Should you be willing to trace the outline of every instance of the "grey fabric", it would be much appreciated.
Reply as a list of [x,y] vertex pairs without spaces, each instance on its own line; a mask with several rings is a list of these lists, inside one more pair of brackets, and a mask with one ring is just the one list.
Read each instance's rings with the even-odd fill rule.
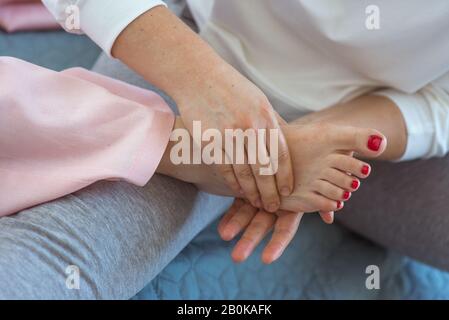
[[[72,195],[22,212],[17,215],[0,219],[0,299],[129,299],[137,293],[163,269],[190,241],[201,230],[220,215],[230,204],[231,199],[212,196],[199,192],[191,185],[162,176],[156,175],[144,189],[126,183],[116,182],[101,182]],[[69,289],[66,285],[66,268],[75,264],[80,270],[80,290]]]
[[[155,175],[144,189],[122,182],[101,182],[67,197],[24,211],[16,215],[0,219],[0,299],[128,299],[135,295],[169,263],[197,234],[226,210],[232,202],[231,198],[213,196],[199,191],[192,185],[163,176]],[[103,56],[93,70],[148,89],[152,87],[117,61]],[[71,290],[66,287],[66,267],[76,265],[80,270],[80,290]],[[174,103],[167,97],[170,104],[174,109]]]
[[337,220],[350,229],[377,243],[411,257],[449,271],[449,155],[441,159],[422,160],[402,163],[394,163],[378,162],[373,163],[373,174],[362,185],[359,191],[354,194],[346,205],[342,213],[337,215]]

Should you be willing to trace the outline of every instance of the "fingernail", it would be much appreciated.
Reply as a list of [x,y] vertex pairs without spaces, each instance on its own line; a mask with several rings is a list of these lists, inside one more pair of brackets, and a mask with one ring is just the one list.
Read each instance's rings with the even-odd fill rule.
[[351,184],[351,188],[355,190],[357,190],[359,186],[359,181],[357,180],[353,180]]
[[291,193],[291,192],[290,188],[287,187],[283,187],[281,190],[281,195],[285,196],[289,196]]
[[341,201],[337,201],[337,209],[341,209],[342,207],[342,202]]
[[268,206],[267,210],[270,212],[276,212],[278,209],[279,205],[277,203],[273,203],[269,205]]
[[255,205],[257,208],[261,208],[262,207],[262,203],[259,197],[255,202]]
[[367,145],[370,150],[374,151],[378,151],[380,148],[381,144],[383,140],[383,138],[376,135],[371,135],[369,139]]
[[350,198],[351,194],[350,192],[346,191],[345,191],[343,195],[343,200],[348,200]]
[[368,175],[370,172],[370,167],[368,165],[364,165],[361,170],[361,173],[364,175]]

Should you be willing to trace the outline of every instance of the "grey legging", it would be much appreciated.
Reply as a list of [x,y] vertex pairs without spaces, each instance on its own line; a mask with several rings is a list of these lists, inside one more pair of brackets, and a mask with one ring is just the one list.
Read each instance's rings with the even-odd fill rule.
[[[195,235],[216,218],[230,205],[232,199],[208,195],[198,191],[194,186],[162,176],[156,175],[145,188],[139,188],[126,183],[114,182],[101,182],[74,194],[61,199],[26,210],[14,216],[0,219],[0,298],[57,298],[99,298],[126,299],[132,297],[160,272],[165,265],[183,249]],[[353,197],[338,220],[353,230],[378,243],[441,268],[449,269],[449,216],[446,209],[449,190],[449,158],[405,163],[374,163],[374,174]],[[94,70],[142,86],[148,86],[145,82],[117,62],[101,57]],[[68,290],[65,283],[66,277],[65,271],[68,265],[76,265],[80,268],[82,290]]]

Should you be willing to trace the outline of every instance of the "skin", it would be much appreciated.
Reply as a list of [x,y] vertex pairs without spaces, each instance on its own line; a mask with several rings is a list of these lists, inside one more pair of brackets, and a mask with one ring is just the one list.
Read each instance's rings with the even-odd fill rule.
[[[245,202],[237,200],[222,219],[218,229],[220,236],[225,240],[230,241],[243,231],[243,234],[235,246],[231,257],[237,262],[245,261],[266,235],[273,229],[272,237],[264,249],[261,258],[264,263],[272,263],[280,257],[297,232],[303,213],[279,211],[276,216],[270,216]],[[404,154],[407,143],[407,132],[405,122],[399,109],[392,101],[384,97],[368,95],[357,98],[350,102],[332,107],[328,109],[307,115],[294,121],[295,124],[316,123],[325,123],[337,125],[350,125],[374,128],[384,133],[388,140],[388,144],[385,150],[377,159],[382,160],[397,160]],[[333,221],[334,216],[330,215],[329,223]],[[324,221],[328,214],[324,213]],[[234,224],[233,220],[238,222]]]
[[[147,80],[168,93],[178,104],[183,121],[177,121],[177,125],[186,127],[191,133],[193,120],[202,120],[203,129],[212,128],[223,130],[227,128],[257,129],[274,128],[280,129],[282,122],[277,116],[264,94],[254,85],[217,55],[207,44],[164,7],[156,7],[141,16],[128,26],[118,38],[111,53],[140,74]],[[275,176],[261,178],[256,172],[260,164],[252,165],[188,166],[171,167],[165,155],[159,169],[160,173],[167,174],[194,183],[210,192],[231,194],[247,199],[243,201],[239,199],[224,217],[219,228],[222,239],[229,240],[245,230],[232,255],[235,261],[244,261],[270,230],[274,229],[274,233],[262,256],[264,263],[270,263],[278,258],[296,233],[304,209],[315,207],[327,223],[333,222],[333,207],[305,204],[303,191],[297,187],[306,179],[309,188],[313,188],[313,182],[323,179],[307,179],[300,174],[301,161],[295,162],[287,145],[289,136],[280,134],[280,147],[279,170]],[[398,108],[386,98],[373,96],[363,96],[351,102],[311,114],[296,121],[289,126],[319,124],[376,129],[385,134],[389,145],[379,158],[383,160],[397,159],[404,153],[407,137],[405,125]],[[354,150],[345,150],[341,153],[351,157]],[[196,177],[189,176],[189,172],[196,172]],[[302,133],[298,126],[296,132]],[[268,145],[265,152],[269,153]],[[293,173],[295,165],[297,170]]]
[[[192,133],[193,121],[200,120],[203,131],[209,128],[219,129],[223,134],[225,129],[281,129],[276,114],[263,92],[215,53],[213,49],[166,8],[160,6],[148,11],[130,24],[117,39],[112,49],[112,54],[144,77],[148,81],[164,91],[174,99],[177,104],[186,128]],[[280,195],[289,195],[293,189],[293,173],[290,154],[285,138],[280,130],[278,170],[275,176],[264,176],[259,174],[260,163],[236,165],[221,165],[218,169],[231,189],[236,193],[244,196],[255,206],[263,208],[271,212],[276,212],[280,205]],[[263,153],[269,155],[269,145],[264,143]],[[246,112],[241,112],[243,106]]]
[[[279,257],[285,249],[295,234],[302,216],[306,212],[341,210],[343,206],[338,207],[337,203],[342,203],[348,199],[343,198],[344,192],[355,192],[358,187],[354,189],[351,183],[367,178],[369,174],[362,173],[362,168],[370,165],[353,157],[354,151],[367,158],[379,157],[388,149],[387,138],[376,130],[318,121],[297,121],[282,127],[285,135],[290,146],[296,183],[292,194],[287,197],[282,197],[281,208],[275,215],[254,207],[248,202],[238,198],[231,209],[224,217],[219,227],[219,232],[223,239],[230,240],[246,228],[233,253],[234,261],[243,261],[249,256],[257,245],[268,233],[274,227],[272,239],[265,250],[262,258],[265,263],[270,263]],[[188,182],[196,184],[199,188],[208,192],[223,195],[240,196],[228,188],[216,165],[194,165],[188,164],[174,165],[170,159],[170,152],[177,142],[170,142],[159,166],[158,172]],[[383,139],[382,143],[377,151],[370,150],[366,144],[371,136],[377,136]],[[185,128],[182,120],[178,118],[174,129]]]

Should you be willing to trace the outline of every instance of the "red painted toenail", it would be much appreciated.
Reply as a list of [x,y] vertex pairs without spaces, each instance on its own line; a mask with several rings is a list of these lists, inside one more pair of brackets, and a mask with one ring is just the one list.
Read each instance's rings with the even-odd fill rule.
[[369,139],[367,145],[369,149],[373,151],[377,151],[379,150],[383,140],[383,138],[376,135],[371,135]]
[[342,207],[342,202],[341,201],[337,201],[337,209],[343,208]]
[[351,188],[355,190],[358,189],[359,185],[359,181],[357,180],[353,180],[351,184]]
[[343,195],[343,200],[348,200],[350,198],[351,194],[350,192],[346,191],[345,191]]
[[368,175],[370,172],[370,167],[368,165],[364,165],[361,170],[361,173],[364,175]]

